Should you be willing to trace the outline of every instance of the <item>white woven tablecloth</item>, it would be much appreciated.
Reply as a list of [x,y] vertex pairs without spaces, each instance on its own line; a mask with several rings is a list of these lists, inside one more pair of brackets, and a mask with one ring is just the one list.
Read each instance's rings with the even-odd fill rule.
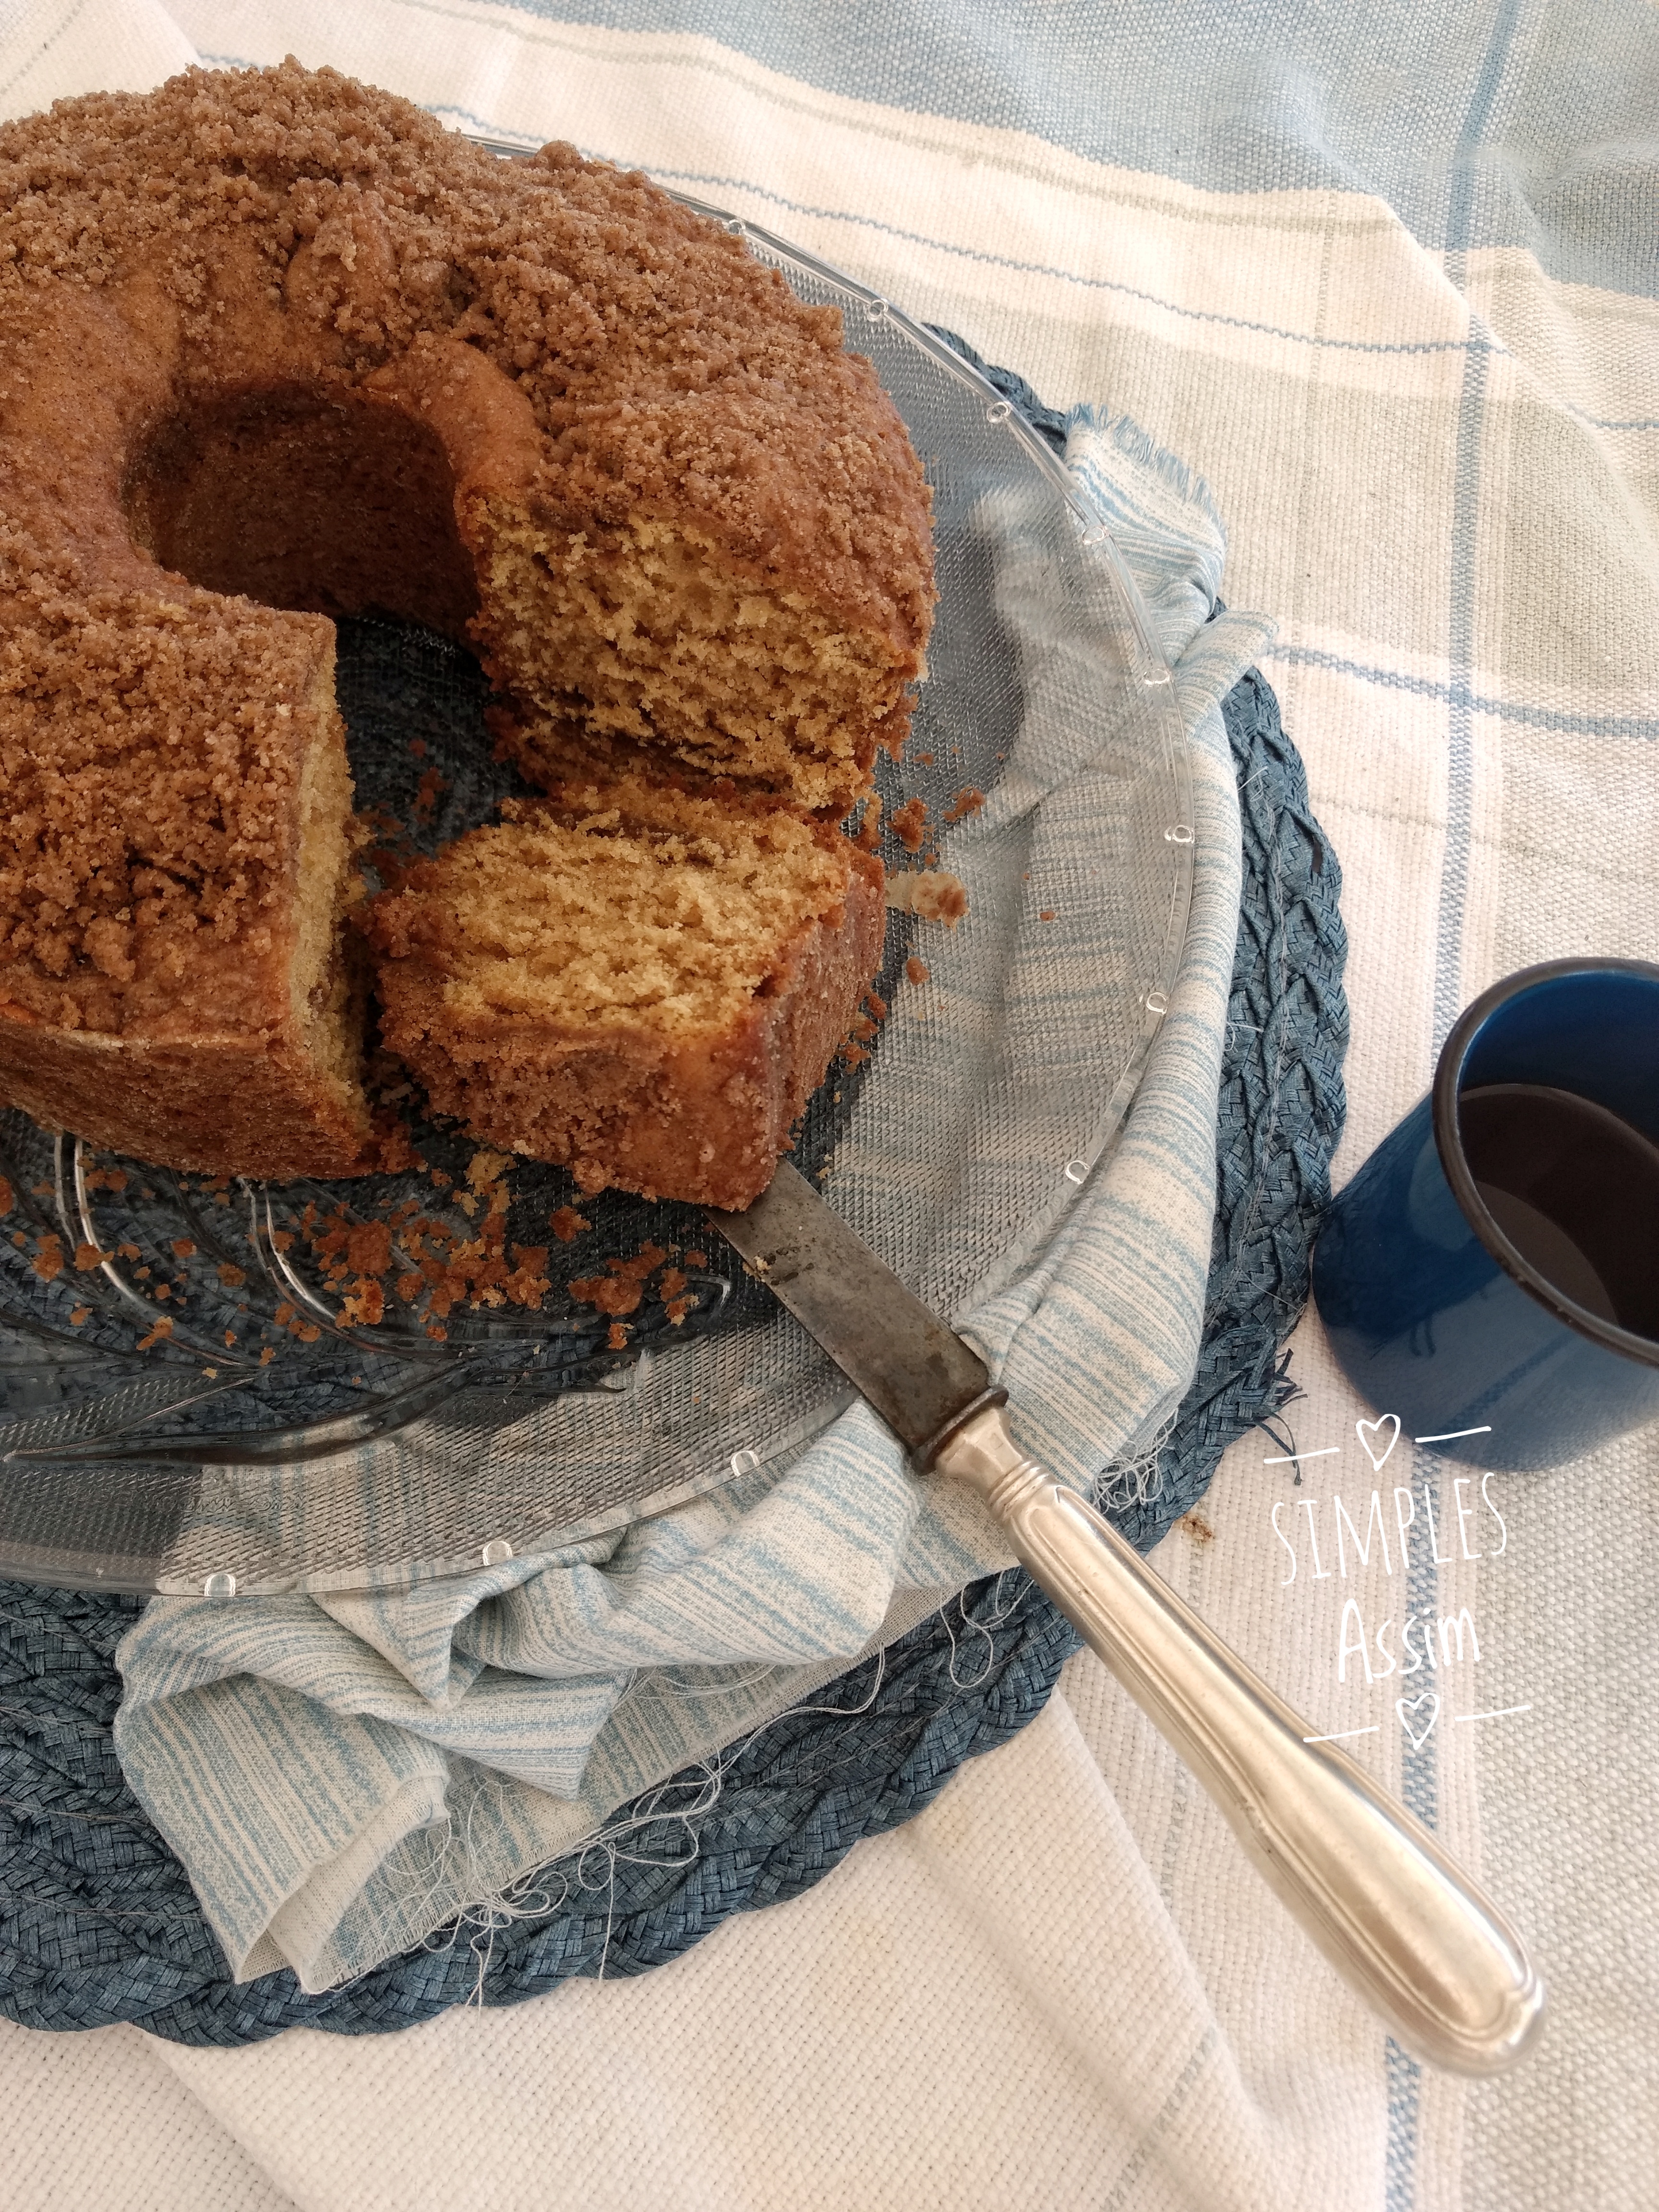
[[[1577,951],[1655,957],[1659,863],[1659,15],[1632,0],[1588,11],[1482,0],[1454,19],[1388,0],[1343,19],[1291,0],[1245,10],[1083,0],[787,6],[596,0],[580,9],[411,0],[258,6],[32,0],[0,9],[0,106],[15,113],[94,84],[146,86],[188,59],[327,61],[405,93],[471,129],[572,138],[777,228],[1026,374],[1052,405],[1105,398],[1207,477],[1231,530],[1226,597],[1279,618],[1265,662],[1345,870],[1353,1037],[1340,1181],[1424,1088],[1457,1007],[1498,974]],[[1553,1984],[1555,2014],[1538,2057],[1508,2081],[1469,2087],[1401,2063],[1250,1875],[1218,1817],[1091,1661],[1077,1661],[1043,1718],[798,1902],[729,1924],[672,1969],[375,2040],[297,2033],[240,2052],[186,2051],[122,2029],[58,2039],[0,2032],[11,2130],[0,2203],[60,2211],[495,2207],[1150,2207],[1524,2212],[1651,2204],[1659,2163],[1659,1911],[1653,1436],[1549,1478],[1495,1481],[1506,1538],[1485,1516],[1409,1594],[1373,1564],[1322,1580],[1274,1534],[1370,1495],[1353,1402],[1310,1321],[1295,1340],[1300,1488],[1260,1436],[1234,1447],[1194,1530],[1177,1528],[1158,1560],[1179,1589],[1312,1718],[1405,1784],[1526,1929]],[[1480,1656],[1441,1674],[1441,1723],[1410,1753],[1386,1688],[1337,1665],[1347,1600],[1374,1625],[1405,1601],[1477,1623]]]

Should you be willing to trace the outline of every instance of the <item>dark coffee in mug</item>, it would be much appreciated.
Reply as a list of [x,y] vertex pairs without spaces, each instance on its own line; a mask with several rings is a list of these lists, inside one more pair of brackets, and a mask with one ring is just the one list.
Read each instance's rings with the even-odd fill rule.
[[1460,1091],[1457,1111],[1463,1151],[1480,1195],[1503,1234],[1543,1276],[1577,1306],[1635,1334],[1659,1340],[1659,1147],[1609,1109],[1566,1090],[1530,1083],[1499,1083]]

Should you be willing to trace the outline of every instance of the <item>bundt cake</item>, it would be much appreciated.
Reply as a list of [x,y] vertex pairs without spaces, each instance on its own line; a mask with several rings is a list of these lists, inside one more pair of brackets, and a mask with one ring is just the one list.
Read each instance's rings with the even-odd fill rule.
[[[836,312],[803,305],[735,239],[647,184],[553,145],[526,161],[501,161],[398,99],[291,62],[270,71],[188,72],[150,95],[91,95],[0,131],[0,1095],[46,1121],[159,1162],[224,1173],[342,1175],[374,1167],[346,912],[358,895],[329,617],[374,610],[432,625],[475,647],[501,698],[500,738],[533,784],[665,781],[662,805],[686,810],[686,854],[726,852],[699,808],[728,792],[756,901],[787,919],[755,971],[761,1008],[745,1030],[725,998],[708,1036],[763,1037],[776,1097],[752,1123],[781,1133],[827,1057],[833,975],[846,1025],[874,956],[861,867],[819,835],[867,790],[876,747],[902,741],[933,606],[927,491],[902,425],[867,363],[843,351]],[[443,1108],[614,1181],[636,1172],[524,1091],[534,1052],[439,1036],[436,1007],[512,1009],[495,939],[460,938],[441,988],[406,886],[373,921],[398,1035],[415,1036]],[[690,866],[724,883],[728,862],[663,860],[673,832],[640,798],[626,832],[526,817],[469,840],[436,868],[500,873],[505,901],[531,899],[534,872],[633,842],[668,884]],[[702,1097],[683,1066],[684,1097],[657,1117],[686,1129]],[[485,1086],[476,1111],[459,1087],[470,1065]],[[550,1038],[575,1000],[546,1012]]]

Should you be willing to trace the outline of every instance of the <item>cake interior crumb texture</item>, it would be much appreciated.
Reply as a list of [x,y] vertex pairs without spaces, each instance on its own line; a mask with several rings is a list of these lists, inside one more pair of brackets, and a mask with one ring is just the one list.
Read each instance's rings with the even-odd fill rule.
[[778,812],[733,816],[715,803],[633,783],[612,788],[588,787],[566,793],[563,809],[507,801],[502,823],[474,831],[375,903],[375,938],[386,949],[443,960],[442,1003],[458,1024],[543,1023],[583,1036],[634,1030],[647,1022],[666,1039],[686,1038],[736,1018],[775,971],[780,948],[843,900],[848,863],[805,823]]
[[487,1142],[569,1164],[587,1188],[622,1175],[633,1188],[731,1206],[757,1195],[793,1121],[847,1030],[881,952],[881,867],[834,830],[776,810],[750,811],[626,779],[609,787],[570,787],[551,802],[509,804],[502,823],[470,833],[374,902],[363,925],[379,955],[386,1039],[419,1073],[434,1103]]
[[544,781],[590,761],[615,769],[637,757],[635,748],[662,749],[681,769],[738,781],[834,815],[844,814],[866,786],[876,741],[897,743],[904,727],[906,669],[881,639],[851,633],[801,591],[766,590],[723,564],[717,548],[696,532],[641,515],[594,547],[582,535],[558,540],[532,517],[492,502],[481,532],[492,622],[513,643],[497,649],[496,666],[541,713],[509,747],[532,781]]
[[[270,71],[190,72],[149,95],[94,94],[0,129],[0,1096],[54,1123],[164,1163],[226,1172],[343,1174],[374,1164],[359,1073],[361,1006],[340,924],[356,894],[343,738],[330,688],[333,617],[378,611],[431,625],[477,651],[498,696],[498,739],[533,784],[670,780],[671,810],[721,790],[772,885],[773,917],[799,918],[826,850],[811,826],[761,828],[753,804],[833,822],[868,791],[876,748],[902,741],[933,602],[927,490],[901,424],[868,364],[844,352],[837,313],[802,304],[735,240],[647,184],[554,146],[526,162],[501,161],[394,97],[289,63]],[[527,870],[486,891],[489,844],[477,847],[478,964],[451,977],[453,1018],[543,1005],[556,944],[568,945],[593,1002],[580,1018],[611,1031],[648,1002],[661,1035],[672,1005],[770,987],[734,857],[665,861],[642,812],[634,828],[658,855],[643,879],[599,830],[504,824],[504,838],[550,837],[587,890],[636,901],[639,975],[605,964],[541,875],[544,923],[532,928]],[[682,910],[713,933],[668,987],[661,948]]]

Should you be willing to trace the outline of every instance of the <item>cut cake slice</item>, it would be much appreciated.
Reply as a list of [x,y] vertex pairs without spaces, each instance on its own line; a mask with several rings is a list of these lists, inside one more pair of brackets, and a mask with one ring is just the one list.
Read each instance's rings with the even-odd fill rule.
[[488,1144],[568,1166],[586,1192],[610,1186],[732,1208],[747,1205],[767,1184],[790,1129],[852,1024],[881,957],[884,923],[882,867],[831,825],[629,780],[565,787],[545,802],[507,802],[500,823],[472,831],[376,898],[361,921],[378,957],[383,1041],[421,1077],[433,1107]]

